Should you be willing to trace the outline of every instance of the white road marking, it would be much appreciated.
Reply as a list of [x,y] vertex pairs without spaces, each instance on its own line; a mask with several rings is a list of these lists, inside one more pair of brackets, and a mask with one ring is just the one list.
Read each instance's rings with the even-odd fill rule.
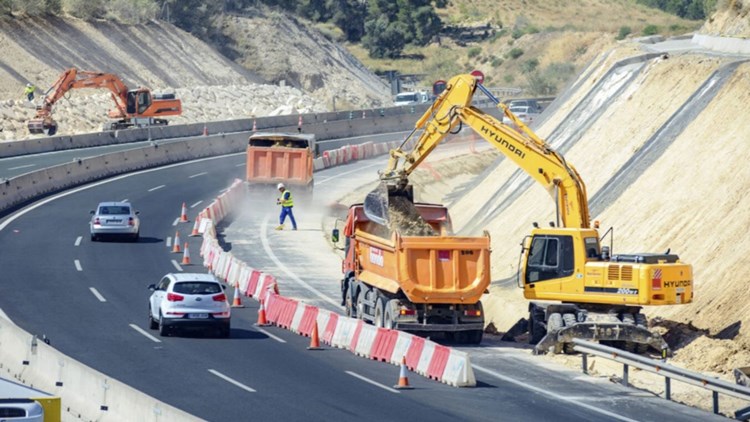
[[256,392],[256,390],[237,381],[213,369],[209,369],[208,371],[214,375],[242,389],[252,393]]
[[37,165],[35,164],[27,164],[29,165],[24,165],[10,168],[7,170],[15,170],[24,168],[33,167]]
[[107,300],[100,294],[96,288],[92,287],[90,287],[91,292],[92,292],[97,299],[101,302],[107,302]]
[[129,324],[129,326],[149,339],[160,344],[161,340],[153,336],[138,326],[134,324]]
[[78,236],[75,241],[74,246],[78,246],[80,245],[82,240],[82,236]]
[[229,188],[225,188],[223,189],[222,189],[218,192],[223,193],[229,190]]
[[266,253],[279,268],[288,276],[305,288],[320,298],[333,305],[337,308],[340,307],[340,303],[327,296],[300,278],[278,259],[272,250],[270,246],[267,234],[268,222],[270,218],[268,214],[264,219],[261,226],[261,238],[264,249]]
[[183,268],[178,264],[176,260],[171,260],[171,261],[173,265],[178,271],[182,272],[183,270]]
[[487,374],[504,381],[508,382],[525,389],[533,391],[540,394],[584,408],[604,415],[612,420],[616,420],[630,422],[637,422],[637,420],[631,419],[585,403],[576,400],[576,399],[560,395],[542,388],[536,387],[510,377],[501,374],[492,370],[473,364],[472,365],[473,368],[479,371]]
[[181,217],[177,217],[174,221],[172,225],[175,226],[177,226],[179,224],[180,218]]
[[382,384],[370,379],[351,371],[344,371],[348,374],[354,377],[371,384],[393,393],[400,394],[400,391]]
[[339,177],[353,173],[358,172],[359,172],[363,169],[376,166],[382,166],[382,163],[374,163],[364,166],[360,166],[355,169],[332,176],[321,180],[317,180],[314,182],[316,186],[320,184],[326,183],[326,182]]
[[148,189],[148,192],[152,192],[162,188],[166,186],[164,185],[160,185],[155,187],[154,187],[150,189]]
[[208,174],[207,172],[203,172],[189,176],[189,178],[193,178]]
[[277,341],[281,343],[285,343],[287,342],[283,339],[275,335],[264,329],[259,327],[255,327],[258,331]]
[[128,198],[124,198],[126,199],[123,199],[119,202],[128,202]]
[[82,271],[82,267],[80,261],[76,259],[75,261],[74,259],[74,264],[77,270],[78,271]]
[[172,237],[170,236],[171,237],[167,237],[166,242],[166,247],[169,248],[173,245],[171,245],[172,243]]
[[203,202],[202,200],[199,201],[191,205],[190,206],[191,209],[194,208]]
[[247,164],[244,163],[239,164],[235,165],[235,167],[243,167]]

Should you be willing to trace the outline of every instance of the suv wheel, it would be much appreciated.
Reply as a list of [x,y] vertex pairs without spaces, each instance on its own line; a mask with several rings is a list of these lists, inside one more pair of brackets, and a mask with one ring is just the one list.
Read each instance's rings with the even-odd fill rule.
[[158,327],[160,336],[164,337],[169,335],[169,329],[165,323],[164,324],[164,319],[160,312]]

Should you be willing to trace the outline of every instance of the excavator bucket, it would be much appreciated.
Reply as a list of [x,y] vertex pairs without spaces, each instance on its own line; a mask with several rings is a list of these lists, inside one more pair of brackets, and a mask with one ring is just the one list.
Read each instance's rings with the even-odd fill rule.
[[54,122],[50,123],[41,118],[36,119],[32,119],[28,121],[27,126],[29,133],[34,134],[45,134],[51,136],[55,134],[57,129],[57,124]]
[[373,222],[386,226],[390,226],[390,207],[391,199],[395,197],[404,197],[413,203],[413,189],[411,185],[404,186],[389,184],[385,182],[381,182],[378,187],[368,193],[364,201],[363,208],[366,216]]

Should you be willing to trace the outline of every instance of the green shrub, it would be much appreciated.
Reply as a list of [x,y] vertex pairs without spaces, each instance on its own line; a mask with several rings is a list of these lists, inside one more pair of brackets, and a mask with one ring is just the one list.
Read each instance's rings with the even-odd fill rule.
[[524,73],[530,73],[536,70],[539,64],[539,63],[538,59],[534,58],[524,62],[521,66],[521,72]]
[[498,67],[502,65],[504,61],[502,58],[494,56],[492,56],[490,65],[494,68]]
[[515,79],[513,75],[508,73],[506,73],[503,78],[504,82],[508,84],[510,84],[514,83]]
[[512,49],[508,52],[508,56],[513,59],[517,59],[524,54],[524,51],[520,48],[517,47]]
[[482,49],[483,48],[476,46],[478,47],[471,47],[468,51],[468,57],[471,58],[478,56],[481,53]]
[[616,38],[616,40],[622,40],[626,38],[627,36],[631,34],[632,30],[630,27],[626,26],[622,26],[621,28],[620,26],[619,32]]
[[517,28],[512,30],[511,37],[514,39],[518,39],[522,36],[524,35],[524,31],[521,29]]
[[658,34],[659,30],[658,26],[652,24],[648,24],[643,30],[642,33],[644,36],[648,36]]

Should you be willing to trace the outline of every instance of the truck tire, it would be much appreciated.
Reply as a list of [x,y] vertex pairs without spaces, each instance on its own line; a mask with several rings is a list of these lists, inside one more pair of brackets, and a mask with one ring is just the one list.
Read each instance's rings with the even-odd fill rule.
[[540,312],[535,308],[531,310],[530,309],[528,326],[529,328],[529,344],[538,344],[541,340],[546,334],[546,330],[543,322],[544,316],[543,312]]
[[[574,326],[577,322],[576,315],[572,313],[567,313],[562,315],[563,323],[565,327]],[[564,343],[563,350],[565,354],[575,354],[574,345],[576,344],[572,343]]]
[[384,316],[385,318],[385,298],[379,296],[376,300],[375,315],[374,313],[375,318],[373,322],[376,327],[384,327],[385,325]]
[[365,304],[364,304],[367,288],[363,286],[359,291],[357,296],[356,307],[356,318],[362,320],[364,319],[365,310]]
[[395,329],[395,321],[394,306],[391,306],[391,302],[396,299],[389,301],[386,305],[384,314],[383,327],[389,329]]
[[472,330],[467,332],[468,334],[468,343],[471,344],[477,344],[477,345],[481,343],[483,336],[483,330]]

